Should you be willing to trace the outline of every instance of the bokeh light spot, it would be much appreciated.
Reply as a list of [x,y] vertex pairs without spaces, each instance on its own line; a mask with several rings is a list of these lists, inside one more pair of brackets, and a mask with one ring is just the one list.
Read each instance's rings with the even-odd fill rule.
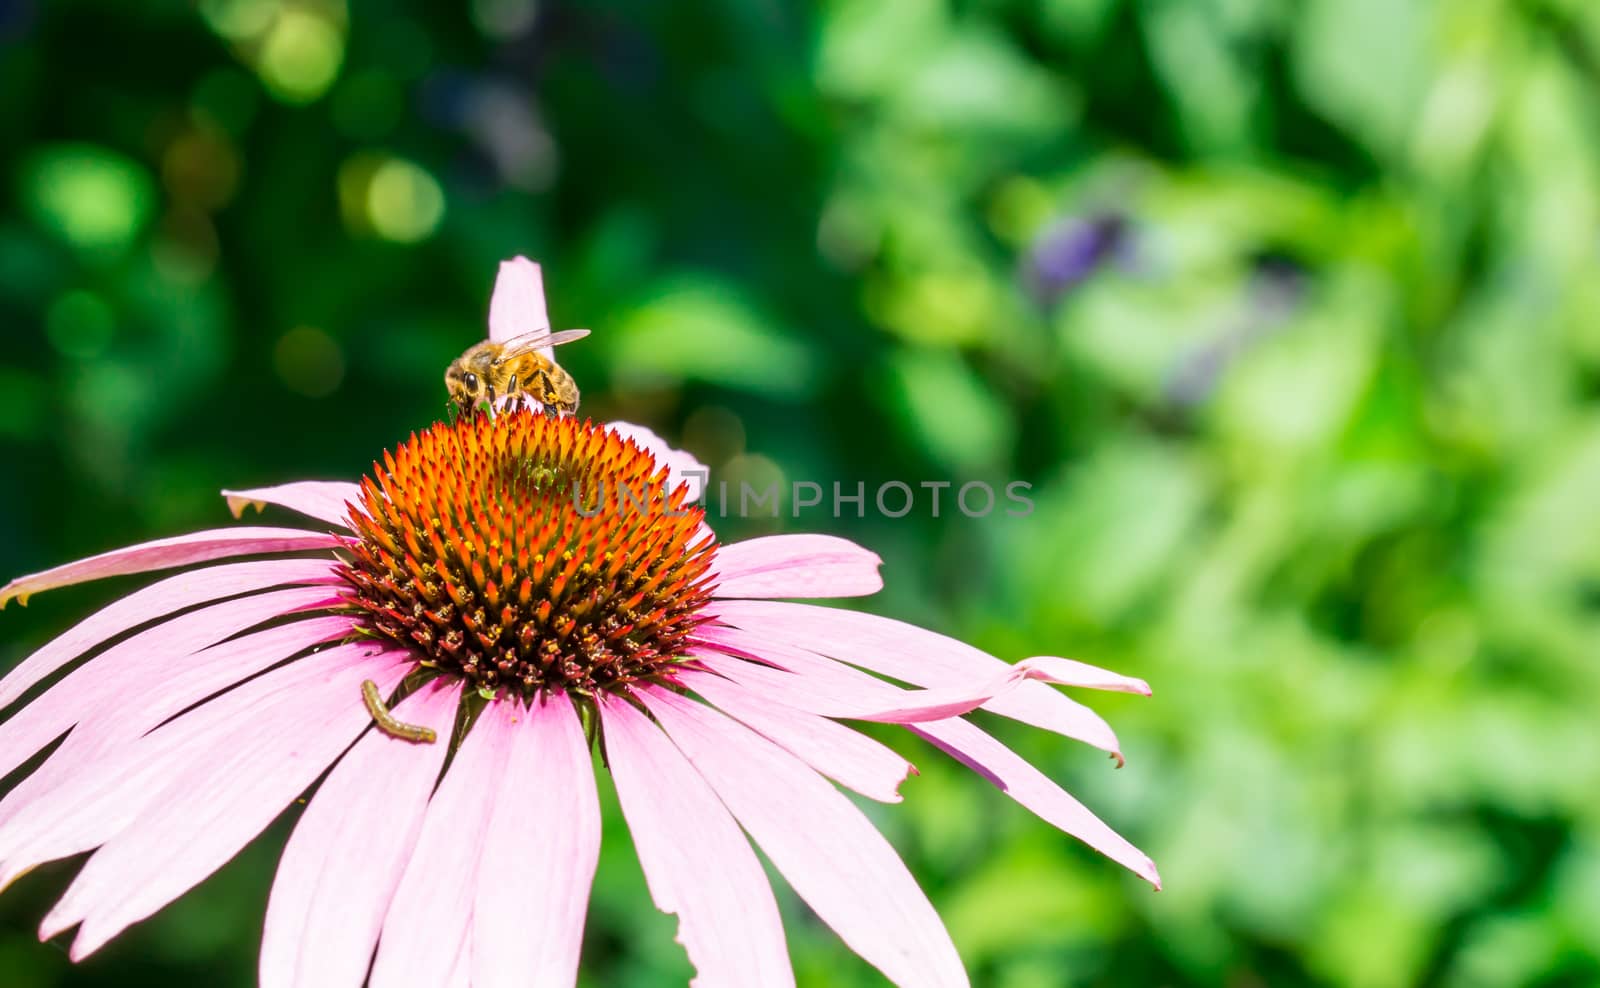
[[867,298],[869,310],[874,319],[906,339],[921,343],[944,344],[964,344],[982,340],[989,331],[996,302],[993,288],[982,271],[971,266],[964,265],[946,270],[933,271],[907,277],[891,291],[876,285]]
[[199,10],[202,17],[217,34],[232,41],[246,41],[254,39],[266,32],[277,16],[281,5],[280,0],[200,0]]
[[499,40],[508,40],[521,36],[532,27],[538,13],[538,4],[533,0],[472,0],[471,13],[474,23],[485,36]]
[[376,168],[367,187],[366,201],[370,226],[379,236],[399,242],[412,243],[425,239],[436,230],[444,215],[445,201],[441,187],[427,171],[412,163],[401,159],[389,159]]
[[732,410],[718,406],[704,406],[691,413],[685,422],[683,430],[683,445],[709,466],[717,467],[745,451],[746,431],[742,419]]
[[288,331],[277,341],[272,354],[273,366],[279,377],[290,390],[309,397],[324,397],[336,391],[342,382],[346,367],[344,355],[339,343],[323,330],[308,326],[299,326]]
[[160,225],[160,234],[151,246],[151,259],[156,270],[171,283],[193,286],[203,283],[214,274],[219,260],[221,247],[216,231],[208,215],[197,209],[177,207],[171,210],[164,216]]
[[344,39],[336,24],[315,12],[287,8],[276,20],[261,46],[257,68],[263,80],[276,97],[288,103],[310,103],[321,97],[336,79],[344,57]]
[[373,176],[384,161],[384,156],[369,152],[362,152],[350,156],[341,164],[337,176],[337,194],[341,216],[347,229],[354,233],[371,234],[368,220],[367,195]]
[[835,198],[826,205],[819,219],[817,233],[817,247],[820,254],[838,270],[852,272],[860,270],[870,261],[880,248],[882,235],[877,222],[863,203],[855,199],[841,196]]
[[45,324],[48,338],[59,351],[67,356],[81,359],[94,357],[105,351],[115,333],[115,318],[111,307],[94,293],[80,290],[65,293],[52,304],[47,312]]
[[87,145],[59,145],[38,151],[23,168],[23,197],[27,208],[41,225],[53,230],[77,248],[88,250],[122,250],[140,233],[154,208],[155,190],[149,174],[135,161],[104,148]]
[[1032,177],[1017,175],[1009,178],[1000,184],[989,201],[986,216],[991,230],[1002,240],[1014,246],[1025,244],[1054,216],[1058,208],[1056,196],[1042,183]]
[[[782,526],[779,520],[790,511],[791,489],[787,474],[775,461],[763,455],[746,453],[733,456],[719,469],[715,487],[718,510],[726,503],[727,513],[735,516],[752,532],[773,530]],[[708,501],[712,493],[708,489]]]
[[161,163],[163,183],[171,195],[192,205],[208,210],[215,210],[230,201],[236,191],[241,165],[233,146],[217,128],[209,126],[196,126],[183,131],[165,148]]

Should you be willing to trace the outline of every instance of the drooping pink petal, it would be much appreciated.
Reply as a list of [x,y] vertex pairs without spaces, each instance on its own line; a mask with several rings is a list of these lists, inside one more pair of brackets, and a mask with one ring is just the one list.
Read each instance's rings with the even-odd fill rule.
[[572,985],[576,982],[583,930],[601,840],[601,817],[591,756],[581,723],[565,693],[556,693],[513,715],[499,744],[508,747],[506,770],[483,841],[473,909],[471,983],[479,988]]
[[[864,613],[828,607],[773,601],[716,601],[719,618],[748,632],[745,641],[766,641],[814,651],[923,687],[961,686],[988,682],[1008,668],[1003,661],[963,642],[905,623]],[[1041,683],[1027,682],[983,705],[983,709],[1088,743],[1121,758],[1116,736],[1104,719],[1083,705]],[[697,629],[697,637],[711,642],[721,629]]]
[[458,956],[470,939],[477,874],[483,840],[505,779],[513,703],[495,702],[488,704],[460,746],[427,807],[421,830],[385,917],[370,982],[372,987],[447,984]]
[[1026,680],[1019,672],[1002,676],[988,683],[968,688],[947,687],[905,691],[882,705],[869,705],[831,715],[853,719],[887,723],[908,724],[946,719],[968,713],[1006,694]]
[[124,829],[94,854],[41,925],[41,940],[82,923],[69,954],[80,961],[133,923],[150,916],[221,867],[272,822],[371,722],[358,694],[362,679],[373,679],[384,692],[398,684],[410,663],[405,656],[389,653],[329,668],[316,687],[304,690],[293,702],[293,712],[267,720],[234,724],[203,741],[211,755],[166,776],[162,793]]
[[1153,693],[1144,679],[1121,675],[1077,660],[1048,656],[1037,656],[1021,660],[1016,667],[1024,670],[1032,677],[1056,684],[1149,696]]
[[[784,705],[825,717],[904,724],[945,719],[970,712],[1021,684],[1026,673],[1015,669],[987,683],[968,688],[939,688],[924,690],[904,690],[814,655],[815,666],[782,670],[760,663],[752,663],[702,647],[690,651],[712,670],[750,687],[761,696],[782,696]],[[794,653],[783,653],[782,660],[789,663]]]
[[364,643],[336,647],[311,659],[289,663],[235,688],[92,763],[39,799],[22,806],[0,825],[0,888],[36,865],[96,847],[123,832],[156,801],[170,795],[171,785],[217,760],[221,739],[254,739],[289,756],[300,749],[306,711],[326,702],[342,707],[351,699],[361,711],[359,683],[364,677],[391,684],[397,680],[401,653]]
[[[701,627],[695,634],[719,651],[727,649],[760,658],[766,665],[780,667],[802,678],[804,683],[789,685],[800,689],[806,702],[798,703],[785,696],[783,701],[820,715],[891,724],[906,724],[946,719],[972,712],[1009,693],[1037,672],[1003,663],[997,676],[961,686],[940,686],[929,689],[902,689],[848,665],[796,647],[767,643],[737,628]],[[757,669],[749,673],[758,677],[771,671]],[[773,683],[771,676],[766,676],[765,683]],[[718,662],[717,671],[726,667]]]
[[1040,817],[1144,878],[1160,889],[1160,878],[1153,861],[1122,837],[1036,768],[988,734],[962,719],[907,725],[911,729],[965,764]]
[[268,504],[277,505],[325,522],[340,529],[349,529],[349,506],[362,504],[360,485],[343,481],[301,481],[286,484],[237,491],[225,490],[221,492],[235,518],[241,518],[245,507],[254,506],[259,512]]
[[599,704],[607,753],[620,804],[653,899],[660,910],[679,916],[678,940],[697,969],[694,988],[745,988],[752,985],[779,988],[794,984],[780,915],[768,879],[742,831],[707,783],[658,728],[624,701],[604,695]]
[[326,986],[358,986],[364,982],[385,913],[419,833],[429,798],[446,755],[461,688],[434,680],[395,706],[394,715],[404,722],[434,728],[440,743],[417,745],[376,730],[368,731],[318,788],[285,847],[269,898],[258,973],[261,988],[322,988]]
[[[1110,681],[1112,674],[1076,663],[1057,665],[1041,658],[1021,662],[987,682],[957,687],[939,687],[915,690],[902,690],[865,677],[848,683],[836,676],[826,677],[833,687],[809,710],[830,717],[903,724],[942,720],[963,715],[990,704],[1029,680],[1039,680],[1060,685],[1085,685]],[[815,680],[822,664],[838,667],[832,660],[811,656],[812,661],[797,671]],[[1118,677],[1117,689],[1126,692],[1140,692],[1132,685],[1143,681]],[[793,668],[795,656],[807,653],[789,650],[781,654],[781,660]],[[875,688],[850,690],[849,686],[865,687],[870,681]],[[1147,685],[1142,692],[1149,696]],[[1071,660],[1055,660],[1060,664]]]
[[984,683],[966,687],[940,687],[916,690],[898,690],[873,702],[838,703],[828,716],[879,722],[905,724],[945,719],[966,714],[1009,692],[1026,679],[1023,670],[1014,670]]
[[786,597],[809,598],[853,597],[874,594],[883,588],[880,557],[846,539],[823,535],[788,534],[755,538],[720,546],[714,563],[718,581],[715,595],[720,598],[765,598]]
[[[547,330],[550,326],[540,266],[522,256],[501,263],[491,298],[488,320],[490,341],[504,342],[538,330]],[[553,348],[546,346],[538,349],[539,353],[548,359],[553,359]]]
[[330,535],[293,529],[254,527],[240,527],[204,531],[149,542],[101,554],[13,580],[0,590],[0,610],[14,597],[24,605],[34,593],[109,577],[157,570],[235,556],[322,549],[337,546],[337,540]]
[[837,673],[826,675],[791,671],[791,667],[781,667],[725,653],[720,646],[694,646],[688,654],[706,668],[743,686],[751,693],[808,713],[824,716],[841,705],[841,697],[870,703],[874,698],[887,698],[903,691],[857,670],[839,665]]
[[0,821],[105,755],[209,696],[246,679],[306,648],[346,637],[354,622],[350,615],[331,615],[301,620],[233,639],[187,655],[158,655],[151,675],[120,675],[125,690],[100,691],[100,703],[86,703],[77,713],[78,723],[48,759],[14,787],[0,802]]
[[719,675],[683,670],[678,674],[681,682],[724,711],[788,750],[816,770],[866,797],[888,803],[900,802],[899,785],[917,769],[892,750],[861,733],[810,712],[781,704]]
[[669,469],[668,490],[675,490],[679,484],[688,484],[685,504],[700,500],[709,471],[706,466],[690,453],[673,447],[663,438],[647,427],[622,421],[607,422],[608,428],[652,455],[658,468],[663,467]]
[[[954,719],[905,724],[965,763],[1041,817],[1146,878],[1154,872],[1149,860],[1031,765],[966,721]],[[775,698],[804,710],[832,708],[838,695],[869,696],[880,690],[896,693],[895,689],[855,670],[840,666],[839,671],[827,676],[797,674],[702,648],[692,650],[691,655],[706,667],[744,685],[751,693]],[[779,660],[793,660],[790,651],[777,652]]]
[[10,704],[33,686],[96,645],[141,624],[203,602],[280,585],[333,583],[339,579],[335,571],[336,560],[330,558],[270,560],[228,564],[180,573],[118,599],[45,645],[10,671],[0,683],[0,709]]
[[[678,679],[732,718],[737,719],[785,748],[789,753],[841,785],[881,803],[900,803],[899,787],[918,767],[869,737],[808,710],[778,703],[730,678],[685,669],[678,674]],[[734,663],[742,660],[720,657]]]
[[211,605],[148,629],[116,645],[74,671],[30,703],[26,704],[0,725],[0,775],[8,773],[74,725],[82,717],[120,699],[121,694],[168,674],[166,660],[188,655],[262,622],[303,608],[337,602],[337,593],[327,586],[308,586],[272,591]]
[[879,708],[900,702],[900,698],[912,693],[853,667],[789,645],[771,643],[738,629],[703,627],[695,632],[703,643],[690,647],[687,653],[712,670],[747,686],[753,691],[798,709],[830,717],[840,710]]
[[715,710],[654,686],[636,692],[723,802],[805,901],[856,952],[897,984],[915,986],[967,985],[967,976],[937,913],[891,846],[856,806],[793,755]]

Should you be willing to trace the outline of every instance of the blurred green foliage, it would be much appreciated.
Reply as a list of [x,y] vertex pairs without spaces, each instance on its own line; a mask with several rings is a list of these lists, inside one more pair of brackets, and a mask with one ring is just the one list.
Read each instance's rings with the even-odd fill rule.
[[[32,571],[113,546],[224,522],[219,487],[356,476],[382,448],[441,415],[443,366],[480,333],[496,261],[521,252],[544,261],[555,325],[596,329],[564,354],[593,416],[643,421],[696,452],[728,480],[1032,482],[1033,515],[867,517],[729,520],[726,537],[779,529],[836,531],[881,552],[889,586],[872,607],[979,643],[1005,658],[1067,653],[1150,679],[1155,698],[1091,697],[1121,731],[1130,765],[1115,773],[1092,751],[1021,729],[1001,733],[1157,858],[1167,887],[1157,895],[930,750],[885,732],[922,767],[900,807],[869,807],[938,904],[978,984],[1000,986],[1578,986],[1600,982],[1600,329],[1600,8],[1583,0],[837,0],[825,4],[359,0],[153,0],[143,3],[0,0],[0,453],[0,576]],[[292,812],[222,874],[76,969],[31,934],[73,863],[43,869],[0,898],[0,981],[7,985],[251,984],[263,902]],[[584,955],[587,985],[652,986],[688,978],[671,919],[654,913],[613,805]],[[788,896],[792,953],[804,985],[877,984],[876,976]],[[4,619],[3,666],[123,586],[52,593]]]

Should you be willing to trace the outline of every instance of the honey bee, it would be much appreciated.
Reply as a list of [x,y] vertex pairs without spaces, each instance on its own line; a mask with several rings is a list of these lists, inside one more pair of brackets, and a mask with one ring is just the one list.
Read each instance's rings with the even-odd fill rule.
[[539,352],[542,347],[553,347],[580,339],[589,334],[588,329],[575,329],[552,333],[546,328],[502,342],[488,340],[475,344],[449,365],[445,373],[445,384],[451,398],[462,411],[474,409],[486,401],[493,410],[503,398],[521,393],[539,401],[549,415],[575,412],[579,405],[579,391],[572,376],[554,361]]

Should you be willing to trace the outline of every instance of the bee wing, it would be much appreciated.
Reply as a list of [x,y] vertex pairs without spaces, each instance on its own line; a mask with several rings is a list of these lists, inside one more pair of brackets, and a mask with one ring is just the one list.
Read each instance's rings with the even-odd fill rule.
[[546,329],[541,329],[507,340],[504,344],[500,359],[504,359],[536,349],[551,348],[580,339],[590,334],[589,329],[572,329],[553,333]]

